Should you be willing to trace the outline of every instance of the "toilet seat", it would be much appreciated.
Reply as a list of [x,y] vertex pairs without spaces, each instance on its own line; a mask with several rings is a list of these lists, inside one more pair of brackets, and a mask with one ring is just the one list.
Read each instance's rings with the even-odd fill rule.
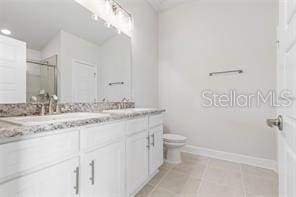
[[163,138],[165,142],[180,143],[185,143],[185,142],[187,138],[183,136],[174,134],[165,134],[164,133]]

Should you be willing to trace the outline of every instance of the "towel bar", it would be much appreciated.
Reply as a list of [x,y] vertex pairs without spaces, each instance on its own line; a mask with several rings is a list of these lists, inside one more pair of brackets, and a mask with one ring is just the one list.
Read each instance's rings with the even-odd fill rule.
[[227,71],[213,72],[209,73],[209,76],[212,76],[218,74],[232,73],[236,73],[240,74],[243,73],[243,70],[239,69],[241,70],[231,70]]

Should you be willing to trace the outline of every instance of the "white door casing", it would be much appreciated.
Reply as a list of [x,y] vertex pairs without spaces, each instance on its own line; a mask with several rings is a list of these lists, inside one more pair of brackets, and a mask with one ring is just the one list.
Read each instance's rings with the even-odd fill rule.
[[296,80],[296,6],[296,0],[281,0],[279,3],[279,17],[278,36],[279,46],[277,54],[277,80],[278,92],[288,90],[293,93],[293,106],[278,108],[278,114],[283,116],[283,130],[278,132],[278,162],[279,184],[279,197],[296,197],[296,110],[295,106]]
[[26,43],[21,41],[4,36],[0,35],[0,103],[22,103],[26,102]]
[[97,94],[97,65],[77,60],[73,60],[72,73],[72,101],[75,102],[93,102],[96,100]]

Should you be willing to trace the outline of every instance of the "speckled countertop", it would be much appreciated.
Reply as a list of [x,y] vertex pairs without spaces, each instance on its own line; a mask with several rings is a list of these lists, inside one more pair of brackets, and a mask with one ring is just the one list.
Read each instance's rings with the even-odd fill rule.
[[6,122],[2,122],[0,118],[0,144],[7,143],[12,141],[16,141],[33,137],[39,136],[43,134],[50,134],[50,132],[57,132],[58,130],[62,130],[67,129],[95,124],[112,121],[128,119],[133,118],[150,115],[159,114],[166,111],[161,109],[143,109],[142,112],[140,108],[136,111],[128,110],[123,112],[123,111],[119,113],[115,112],[103,112],[106,114],[110,114],[109,116],[105,116],[96,118],[84,119],[52,123],[29,126],[21,126],[10,124]]

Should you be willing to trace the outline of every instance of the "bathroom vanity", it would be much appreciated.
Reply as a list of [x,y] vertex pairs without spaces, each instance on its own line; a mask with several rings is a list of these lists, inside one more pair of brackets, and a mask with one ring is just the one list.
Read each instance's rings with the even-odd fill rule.
[[[9,136],[8,133],[6,138],[2,135],[0,141],[0,197],[13,196],[23,196],[27,195],[38,196],[108,196],[116,197],[133,196],[154,175],[158,172],[158,169],[163,162],[163,121],[162,114],[163,110],[152,110],[136,111],[138,112],[120,113],[129,110],[118,110],[107,115],[98,117],[92,117],[86,120],[68,120],[62,123],[57,122],[49,124],[29,126],[24,126],[25,133],[19,133],[15,136]],[[62,129],[57,125],[61,125]]]
[[163,161],[163,141],[162,110],[152,109],[134,109],[133,96],[132,71],[131,28],[123,28],[131,25],[132,17],[122,6],[112,1],[104,1],[112,10],[113,14],[121,13],[119,23],[109,23],[107,19],[102,20],[95,6],[90,6],[84,1],[69,0],[64,2],[48,0],[36,1],[22,1],[14,2],[6,0],[0,2],[4,11],[0,17],[1,25],[11,28],[11,34],[0,35],[0,162],[0,197],[25,196],[33,196],[38,197],[45,196],[56,197],[79,196],[122,197],[133,196],[158,170]]

